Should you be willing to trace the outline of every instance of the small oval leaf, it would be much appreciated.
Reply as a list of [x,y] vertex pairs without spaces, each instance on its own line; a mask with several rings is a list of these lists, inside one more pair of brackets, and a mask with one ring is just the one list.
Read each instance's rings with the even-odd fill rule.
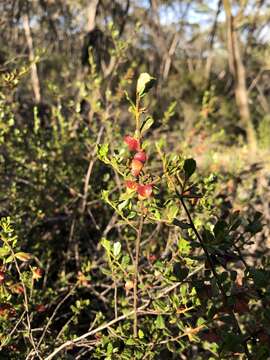
[[196,161],[194,159],[190,158],[191,159],[186,159],[184,163],[183,169],[184,169],[186,179],[188,179],[192,176],[196,169]]
[[151,77],[148,73],[141,73],[139,77],[137,83],[137,94],[141,97],[143,97],[152,87],[155,81],[155,78]]
[[15,257],[21,261],[25,262],[30,260],[32,256],[31,255],[31,254],[23,252],[19,252],[15,254]]

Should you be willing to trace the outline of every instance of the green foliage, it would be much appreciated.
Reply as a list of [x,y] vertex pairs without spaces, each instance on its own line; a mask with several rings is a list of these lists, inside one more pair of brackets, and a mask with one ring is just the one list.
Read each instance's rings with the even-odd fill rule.
[[140,98],[144,97],[153,86],[155,81],[155,78],[151,77],[148,73],[141,73],[139,77],[137,82],[137,86],[136,90],[138,95]]
[[183,167],[185,174],[185,178],[188,180],[192,175],[195,172],[196,168],[196,161],[193,159],[186,159],[184,163]]
[[[1,65],[0,90],[0,216],[0,358],[7,359],[163,359],[265,359],[269,359],[269,295],[270,259],[265,245],[267,238],[267,177],[259,173],[261,163],[250,164],[249,154],[234,131],[238,117],[237,107],[231,97],[231,78],[224,72],[225,64],[223,57],[214,58],[207,76],[203,67],[205,59],[195,60],[208,50],[193,24],[189,29],[188,41],[195,55],[182,55],[182,49],[171,54],[174,42],[165,46],[169,54],[153,44],[146,27],[133,26],[137,16],[147,19],[137,3],[134,13],[126,15],[133,35],[128,35],[111,22],[114,2],[104,1],[101,8],[112,13],[100,22],[107,49],[88,48],[88,68],[83,70],[79,66],[79,42],[75,41],[82,25],[75,24],[66,32],[66,24],[73,24],[72,16],[81,14],[84,2],[68,2],[61,8],[56,33],[64,44],[60,50],[49,46],[36,58],[41,83],[42,103],[32,101],[32,62],[24,56]],[[251,111],[258,126],[258,137],[266,164],[269,127],[267,114],[261,122],[252,82],[250,86]],[[43,2],[49,6],[46,18],[33,7],[33,37],[41,32],[35,28],[41,19],[55,21],[50,2]],[[44,27],[44,38],[35,38],[34,44],[47,44],[48,33]],[[264,58],[252,57],[255,74]],[[210,7],[193,3],[199,12],[211,12]],[[216,35],[221,43],[224,36],[222,23]],[[169,27],[159,35],[166,36],[171,40]],[[21,40],[21,24],[15,37]],[[265,106],[264,95],[260,92],[260,102]],[[156,72],[157,80],[145,71]],[[175,2],[162,3],[164,8]],[[70,61],[69,52],[73,53],[74,61]],[[127,135],[132,146],[125,141]]]

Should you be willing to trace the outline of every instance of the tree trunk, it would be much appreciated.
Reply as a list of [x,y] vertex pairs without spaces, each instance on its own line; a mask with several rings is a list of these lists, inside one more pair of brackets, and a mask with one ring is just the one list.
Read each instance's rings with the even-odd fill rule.
[[235,28],[235,21],[234,17],[231,12],[231,8],[229,0],[223,0],[227,21],[228,42],[228,46],[229,64],[230,70],[234,77],[235,81],[235,97],[241,119],[245,127],[247,134],[247,140],[251,150],[255,152],[257,147],[256,134],[255,130],[253,126],[252,121],[250,114],[248,99],[248,93],[246,85],[246,76],[245,67],[242,60],[240,45],[240,41],[237,35],[237,32]]
[[87,7],[87,26],[86,30],[87,32],[91,32],[95,27],[96,23],[96,13],[99,1],[100,0],[90,0],[89,4]]
[[41,98],[40,89],[40,85],[38,76],[37,67],[35,61],[35,57],[33,43],[30,27],[28,14],[24,14],[22,19],[23,21],[23,25],[27,44],[29,53],[29,59],[31,63],[31,79],[34,95],[35,101],[36,103],[40,103]]

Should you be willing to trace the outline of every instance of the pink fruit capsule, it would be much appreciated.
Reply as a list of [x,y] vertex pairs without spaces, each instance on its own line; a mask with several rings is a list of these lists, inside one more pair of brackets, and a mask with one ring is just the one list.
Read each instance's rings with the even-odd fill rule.
[[151,196],[152,192],[153,188],[152,190],[152,185],[148,184],[149,185],[140,185],[139,183],[137,190],[138,194],[142,197],[149,198]]
[[136,177],[139,175],[143,167],[143,163],[141,161],[134,159],[133,159],[131,163],[131,174]]
[[134,155],[134,159],[137,160],[142,161],[140,162],[145,163],[147,159],[146,153],[144,151],[140,151],[138,152]]
[[134,181],[128,180],[125,182],[126,187],[131,190],[136,191],[137,189],[138,184]]
[[140,144],[138,140],[133,137],[129,136],[128,134],[126,137],[125,135],[124,142],[127,144],[130,151],[139,151],[140,149]]

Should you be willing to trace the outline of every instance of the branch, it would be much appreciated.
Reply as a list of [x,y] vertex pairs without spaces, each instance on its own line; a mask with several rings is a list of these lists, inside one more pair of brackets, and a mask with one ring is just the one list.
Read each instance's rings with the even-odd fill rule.
[[[107,329],[113,325],[133,315],[134,315],[134,310],[133,310],[128,313],[118,317],[114,319],[109,322],[102,325],[93,330],[86,333],[79,337],[72,340],[67,341],[57,348],[48,356],[43,360],[49,360],[51,359],[62,350],[67,347],[75,344],[83,339],[84,339],[93,335],[103,330]],[[149,305],[150,301],[148,301],[148,302],[139,308],[137,310],[137,314],[139,315],[141,311],[145,309]]]
[[31,78],[34,95],[35,101],[36,103],[40,103],[41,98],[40,89],[40,85],[38,76],[37,67],[35,61],[35,57],[34,53],[33,42],[30,27],[28,14],[24,14],[22,18],[25,35],[29,53],[29,59],[31,63]]
[[140,249],[140,245],[142,233],[144,219],[144,215],[142,214],[141,214],[139,223],[139,227],[137,233],[136,246],[135,253],[134,272],[134,301],[133,305],[134,309],[134,325],[133,330],[134,336],[136,339],[138,333],[137,328],[138,319],[137,314],[138,296],[137,296],[138,276],[139,255]]

